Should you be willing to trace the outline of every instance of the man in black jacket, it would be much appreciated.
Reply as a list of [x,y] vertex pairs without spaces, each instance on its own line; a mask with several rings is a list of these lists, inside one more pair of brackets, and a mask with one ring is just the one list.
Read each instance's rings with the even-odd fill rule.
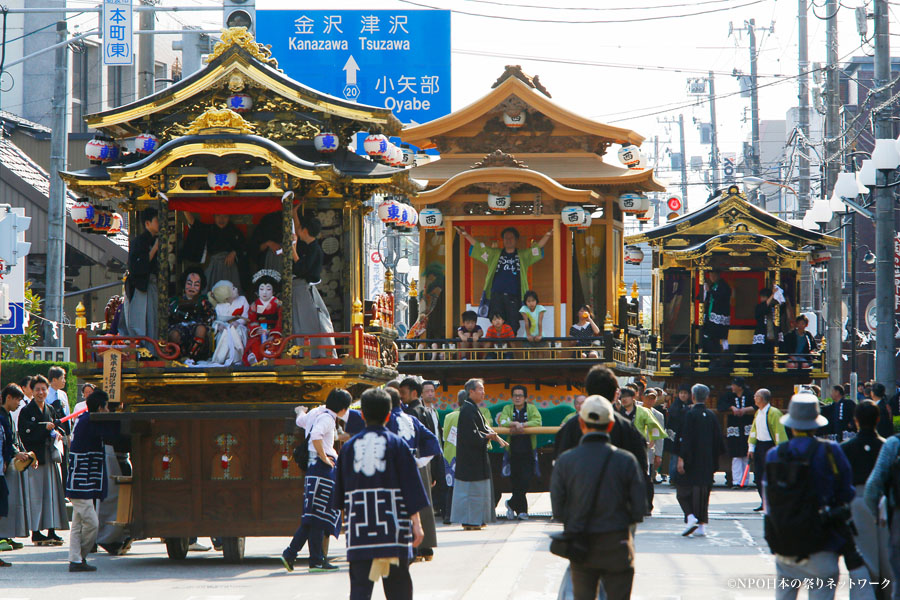
[[690,385],[682,382],[679,386],[675,397],[669,407],[668,416],[666,423],[666,431],[668,438],[665,442],[665,450],[669,452],[670,458],[668,468],[669,484],[674,486],[677,475],[677,456],[674,451],[674,447],[685,413],[690,407]]
[[598,598],[598,587],[601,582],[609,600],[626,599],[630,597],[634,573],[634,550],[631,526],[642,521],[646,506],[644,477],[636,459],[629,453],[611,445],[609,435],[615,426],[614,411],[609,400],[593,394],[584,401],[577,419],[583,434],[580,445],[557,459],[551,479],[551,504],[554,518],[563,522],[566,532],[581,532],[589,534],[589,548],[584,561],[570,561],[573,592],[576,599]]
[[890,437],[894,432],[892,412],[886,393],[885,385],[879,382],[876,382],[871,385],[870,396],[871,400],[878,406],[879,412],[879,417],[876,429],[878,434],[884,438]]
[[564,452],[578,446],[582,434],[578,420],[578,413],[586,397],[583,393],[575,396],[573,403],[575,411],[570,419],[563,424],[556,434],[554,439],[555,457],[559,457]]

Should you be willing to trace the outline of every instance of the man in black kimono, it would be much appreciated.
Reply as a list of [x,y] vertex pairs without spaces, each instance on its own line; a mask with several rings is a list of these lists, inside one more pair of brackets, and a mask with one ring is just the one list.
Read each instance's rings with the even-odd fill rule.
[[666,431],[668,438],[665,442],[664,448],[670,454],[670,461],[668,467],[669,484],[675,486],[677,478],[677,456],[674,449],[684,416],[686,412],[690,407],[690,385],[686,383],[680,384],[677,392],[668,410],[668,416],[666,422]]
[[740,483],[744,471],[747,466],[748,439],[756,408],[753,400],[753,396],[748,390],[742,377],[735,377],[728,391],[720,396],[717,405],[717,411],[726,414],[726,448],[728,455],[731,459],[731,470],[726,472],[726,487],[731,487]]
[[701,345],[705,353],[716,355],[728,350],[728,336],[730,324],[731,304],[731,288],[721,277],[720,272],[714,270],[709,273],[709,281],[703,284],[704,321],[701,330]]
[[709,395],[709,387],[696,383],[691,390],[693,404],[685,415],[675,449],[678,459],[677,465],[678,477],[676,489],[676,497],[684,513],[686,526],[682,536],[694,535],[706,536],[705,526],[708,522],[708,507],[711,488],[710,484],[717,469],[719,455],[724,449],[719,423],[715,416],[705,405]]
[[[329,311],[317,289],[323,267],[324,253],[317,239],[321,229],[321,222],[311,213],[300,216],[296,206],[293,213],[297,239],[292,251],[293,264],[292,299],[292,334],[326,334],[334,331]],[[310,346],[334,346],[334,339],[330,338],[310,338]],[[313,359],[334,355],[334,351],[315,349],[311,351]]]
[[828,417],[831,428],[830,434],[833,434],[833,440],[839,444],[852,439],[856,436],[856,425],[854,419],[855,415],[856,403],[844,396],[844,388],[838,384],[832,387],[832,402],[830,413]]
[[271,269],[281,272],[283,264],[283,251],[282,247],[283,235],[283,215],[281,211],[276,211],[263,216],[252,232],[249,242],[249,254],[254,260],[256,270]]
[[158,253],[159,249],[159,225],[157,209],[151,207],[144,210],[142,214],[143,231],[131,241],[128,257],[128,271],[125,283],[126,296],[124,305],[125,327],[122,335],[157,338],[158,293],[157,278],[159,271]]
[[[190,255],[185,257],[200,263],[205,249],[207,264],[205,274],[207,282],[212,285],[221,280],[228,280],[242,292],[250,288],[249,281],[249,265],[247,261],[246,243],[243,233],[231,221],[228,214],[215,214],[213,224],[204,223],[198,220],[192,213],[186,212],[185,216],[190,226],[185,245],[185,250],[191,249]],[[196,255],[199,249],[200,256]]]
[[478,407],[478,403],[484,400],[484,387],[482,379],[471,379],[464,384],[468,396],[461,404],[457,430],[457,450],[452,505],[451,522],[462,524],[464,529],[480,529],[486,524],[495,520],[495,504],[492,493],[491,471],[488,454],[488,448],[492,440],[505,447],[509,444],[487,425]]

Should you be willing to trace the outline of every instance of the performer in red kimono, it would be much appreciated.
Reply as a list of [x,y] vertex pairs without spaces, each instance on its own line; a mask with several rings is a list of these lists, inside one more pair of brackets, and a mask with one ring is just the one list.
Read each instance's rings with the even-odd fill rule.
[[258,298],[250,305],[248,326],[249,337],[243,359],[245,365],[252,366],[263,359],[263,346],[273,335],[282,336],[282,302],[275,296],[280,290],[281,276],[277,271],[270,269],[262,269],[253,276],[253,285],[257,286]]

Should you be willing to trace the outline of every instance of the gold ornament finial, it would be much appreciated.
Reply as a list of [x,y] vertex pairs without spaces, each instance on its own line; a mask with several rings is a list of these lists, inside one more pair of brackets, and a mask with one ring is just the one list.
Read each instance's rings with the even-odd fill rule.
[[227,108],[218,109],[214,107],[209,107],[183,130],[183,135],[191,135],[217,133],[236,133],[249,134],[254,133],[255,126],[244,119],[240,114]]
[[614,329],[614,325],[612,317],[610,312],[607,312],[604,322],[604,326],[603,327],[604,331],[608,332],[612,332]]
[[418,288],[417,290],[418,281],[414,279],[409,282],[409,298],[418,298]]
[[639,296],[638,292],[639,288],[636,279],[633,283],[631,290],[631,298],[636,300]]
[[384,293],[393,293],[394,289],[393,278],[393,272],[388,268],[385,273],[384,282]]
[[352,318],[351,322],[352,326],[363,325],[364,323],[363,305],[359,298],[357,298],[353,301],[352,308]]
[[87,327],[86,311],[85,307],[82,302],[79,302],[76,307],[76,320],[75,325],[77,329],[86,329]]
[[248,31],[246,27],[231,27],[223,30],[220,41],[215,44],[213,51],[208,57],[205,62],[209,64],[220,56],[229,48],[233,46],[237,46],[241,48],[258,60],[271,66],[277,69],[278,65],[277,60],[272,56],[270,46],[257,43],[254,38],[253,34]]
[[621,297],[625,296],[627,292],[626,289],[626,285],[623,277],[620,281],[618,285],[618,296]]

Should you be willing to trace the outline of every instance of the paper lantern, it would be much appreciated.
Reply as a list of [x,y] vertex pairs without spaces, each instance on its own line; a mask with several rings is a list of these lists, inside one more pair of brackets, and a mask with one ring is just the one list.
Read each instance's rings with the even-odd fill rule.
[[416,156],[414,152],[410,149],[406,148],[401,148],[402,154],[402,159],[401,164],[404,166],[416,166]]
[[251,109],[253,105],[253,100],[248,94],[235,94],[228,97],[226,101],[227,107],[235,112],[242,113]]
[[121,233],[122,229],[123,221],[123,217],[118,213],[114,212],[111,216],[111,223],[106,235],[112,236]]
[[636,246],[626,246],[625,251],[625,255],[624,259],[626,264],[634,265],[638,265],[642,263],[644,256],[644,254],[640,247]]
[[585,217],[583,221],[578,225],[574,227],[576,230],[585,230],[590,227],[592,222],[592,218],[591,213],[585,211]]
[[332,153],[337,151],[339,147],[339,137],[333,133],[319,133],[314,138],[314,146],[317,151],[321,153]]
[[110,211],[103,209],[95,209],[93,217],[91,221],[90,226],[94,233],[108,233],[112,223],[112,214]]
[[811,265],[817,265],[826,263],[832,258],[831,252],[823,249],[813,251],[810,255],[809,261]]
[[511,115],[510,113],[506,112],[503,113],[503,121],[506,126],[510,128],[520,128],[525,125],[526,119],[526,111],[522,111],[515,115]]
[[580,225],[584,222],[586,215],[586,211],[580,206],[565,206],[561,212],[561,220],[563,225],[570,227],[576,227]]
[[641,161],[641,153],[638,147],[634,145],[624,145],[618,152],[618,158],[624,165],[630,168],[638,166]]
[[111,160],[111,154],[113,145],[110,140],[100,137],[94,137],[85,144],[85,155],[92,164],[99,164]]
[[369,156],[376,157],[381,157],[387,152],[389,145],[388,139],[383,134],[371,134],[364,139],[364,150]]
[[638,213],[636,216],[637,220],[641,222],[648,222],[652,220],[654,216],[655,212],[655,208],[652,204],[647,211],[643,213]]
[[649,210],[650,203],[648,198],[639,194],[633,193],[624,193],[620,195],[618,200],[620,209],[626,214],[636,214],[643,213]]
[[158,146],[159,142],[157,137],[149,133],[142,133],[135,138],[135,150],[138,154],[147,155],[152,154]]
[[393,200],[387,200],[379,206],[378,212],[379,216],[383,223],[389,225],[393,225],[399,222],[401,218],[401,204]]
[[408,227],[409,212],[410,208],[409,206],[403,204],[399,204],[399,219],[393,224],[399,228],[404,228]]
[[443,216],[441,211],[436,208],[425,208],[419,215],[419,224],[422,229],[433,230],[443,230]]
[[121,149],[114,141],[109,141],[109,152],[107,162],[118,160],[122,154]]
[[238,175],[237,171],[233,170],[225,173],[217,173],[209,172],[207,176],[207,181],[210,189],[217,192],[222,191],[228,191],[232,190],[236,187],[238,179]]
[[408,218],[408,228],[415,228],[418,223],[420,217],[417,211],[413,207],[409,207]]
[[506,211],[511,205],[511,197],[508,195],[502,195],[488,194],[488,206],[492,211],[499,212]]
[[86,200],[77,200],[70,209],[70,216],[75,224],[80,225],[90,223],[93,213],[93,206]]

